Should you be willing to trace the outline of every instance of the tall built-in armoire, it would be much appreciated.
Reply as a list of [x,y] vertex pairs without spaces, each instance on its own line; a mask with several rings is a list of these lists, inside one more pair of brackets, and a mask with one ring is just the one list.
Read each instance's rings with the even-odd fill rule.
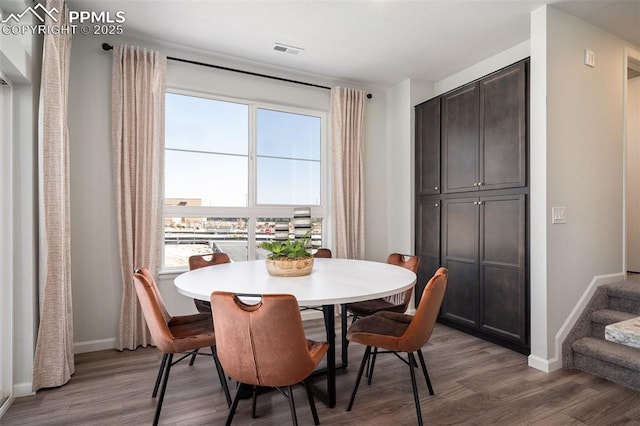
[[416,203],[416,252],[421,258],[416,295],[420,295],[427,281],[440,265],[449,268],[448,285],[438,320],[444,324],[524,353],[529,353],[528,228],[528,116],[529,60],[526,59],[421,104],[415,106]]

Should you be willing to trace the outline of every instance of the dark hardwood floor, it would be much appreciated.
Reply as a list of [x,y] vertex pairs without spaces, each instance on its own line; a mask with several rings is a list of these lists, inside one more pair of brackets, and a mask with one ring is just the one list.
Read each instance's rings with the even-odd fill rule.
[[[423,418],[427,425],[476,424],[518,425],[522,424],[559,425],[587,424],[591,425],[640,424],[640,393],[622,387],[578,371],[562,370],[547,374],[528,367],[525,356],[437,324],[429,344],[423,349],[436,396],[429,396],[421,372],[417,374]],[[154,347],[132,351],[102,351],[76,355],[76,371],[69,383],[59,388],[40,391],[34,396],[17,399],[0,420],[1,425],[151,425],[155,406],[151,393],[161,356]],[[372,385],[362,382],[352,412],[345,412],[364,347],[353,343],[349,348],[350,366],[338,376],[338,404],[332,410],[316,399],[321,425],[415,425],[416,419],[408,368],[392,355],[379,355]],[[173,367],[160,420],[163,425],[190,425],[223,424],[227,413],[225,401],[211,358],[201,356],[191,368],[185,361]],[[258,418],[251,419],[251,400],[241,400],[233,425],[282,425],[291,424],[287,401],[275,391],[258,397]],[[300,425],[313,425],[303,388],[297,386],[294,393]],[[310,338],[322,339],[323,334],[320,320],[307,323],[307,333]]]

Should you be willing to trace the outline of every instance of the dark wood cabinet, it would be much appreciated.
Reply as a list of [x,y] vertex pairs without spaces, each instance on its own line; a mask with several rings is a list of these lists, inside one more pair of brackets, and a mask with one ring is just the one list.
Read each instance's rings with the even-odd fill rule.
[[525,196],[521,194],[448,199],[442,202],[442,264],[449,269],[450,280],[441,311],[441,318],[460,325],[476,330],[522,345],[527,343],[525,292],[526,287],[525,264]]
[[416,253],[422,258],[416,289],[416,304],[427,281],[440,265],[449,268],[448,286],[439,316],[440,322],[521,352],[529,354],[529,320],[527,262],[528,256],[528,234],[527,221],[528,59],[416,106]]
[[441,317],[459,324],[476,329],[479,324],[479,300],[480,295],[479,286],[479,217],[478,198],[449,199],[443,200],[442,225],[442,264],[449,269],[450,277],[441,310]]
[[441,206],[440,200],[430,197],[426,197],[420,202],[417,209],[418,215],[417,226],[418,224],[417,233],[418,237],[416,254],[421,258],[416,287],[416,306],[427,282],[441,265],[440,252]]
[[526,63],[518,63],[501,71],[442,96],[442,131],[443,193],[450,193],[518,187],[524,187],[526,183]]
[[522,187],[526,185],[526,63],[518,63],[479,82],[480,115],[479,162],[478,189],[485,190],[505,188]]
[[416,176],[420,176],[417,182],[417,190],[419,195],[440,194],[440,98],[436,98],[419,105],[415,110],[416,132],[416,141],[420,141],[416,145]]
[[442,170],[443,192],[447,193],[468,191],[477,189],[478,175],[479,141],[479,93],[477,84],[470,84],[442,97]]

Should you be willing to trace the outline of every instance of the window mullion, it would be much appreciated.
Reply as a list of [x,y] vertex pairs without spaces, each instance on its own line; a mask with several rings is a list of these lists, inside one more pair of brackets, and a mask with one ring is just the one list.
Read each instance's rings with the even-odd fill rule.
[[[256,205],[257,173],[256,144],[256,137],[257,133],[256,128],[256,107],[253,103],[249,105],[249,115],[248,119],[249,127],[249,147],[248,184],[248,195],[247,206],[252,213]],[[251,214],[248,225],[248,239],[247,243],[248,249],[248,259],[256,259],[256,248],[255,244],[256,238],[256,216]]]

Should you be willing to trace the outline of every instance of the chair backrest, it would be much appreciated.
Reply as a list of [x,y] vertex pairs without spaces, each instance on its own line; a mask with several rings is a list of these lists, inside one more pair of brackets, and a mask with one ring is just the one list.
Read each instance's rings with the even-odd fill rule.
[[223,292],[214,292],[211,296],[211,304],[213,315],[218,357],[226,373],[236,381],[247,384],[273,387],[293,385],[305,379],[316,367],[310,355],[297,301],[293,295],[263,295],[258,303],[254,305],[246,304],[233,293]]
[[318,248],[314,255],[315,258],[332,258],[332,253],[330,249],[326,248]]
[[[189,269],[192,270],[202,268],[208,266],[221,264],[226,263],[232,263],[229,257],[226,253],[220,252],[215,253],[205,254],[199,255],[193,255],[189,257]],[[209,261],[205,258],[210,256]]]
[[[406,255],[398,253],[391,253],[387,259],[387,263],[403,267],[412,271],[417,275],[420,262],[420,257],[413,255]],[[404,292],[383,298],[387,301],[395,305],[404,305],[404,309],[403,312],[407,310],[413,291],[413,287]]]
[[155,345],[163,352],[171,353],[175,350],[172,345],[173,337],[168,325],[172,318],[168,312],[162,298],[154,278],[146,268],[139,268],[133,275],[135,288],[142,311]]
[[409,352],[414,352],[423,346],[429,339],[432,333],[444,296],[447,284],[448,272],[446,268],[440,267],[427,284],[423,291],[421,299],[414,316],[409,326],[401,338],[400,346],[402,351]]
[[168,324],[172,317],[169,313],[164,302],[154,277],[148,269],[143,267],[136,270],[134,274],[135,279],[135,273],[141,274],[146,280],[149,284],[150,289],[154,292],[155,298],[157,301],[158,306],[161,312],[165,322]]

